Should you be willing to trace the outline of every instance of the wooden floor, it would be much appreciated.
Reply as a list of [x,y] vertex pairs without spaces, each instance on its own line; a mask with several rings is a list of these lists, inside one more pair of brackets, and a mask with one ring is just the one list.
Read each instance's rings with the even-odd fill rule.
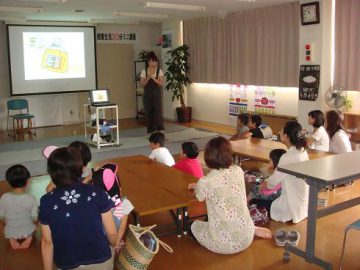
[[[212,270],[219,269],[223,270],[242,269],[321,269],[309,264],[299,257],[292,255],[289,264],[282,261],[283,248],[276,246],[273,240],[255,239],[250,248],[236,255],[220,255],[212,253],[201,246],[187,234],[178,239],[175,235],[161,237],[161,240],[169,244],[174,250],[174,254],[169,254],[162,250],[155,256],[149,268],[151,270],[166,270],[170,269],[177,270],[185,269],[198,270]],[[360,205],[323,218],[318,221],[316,244],[316,255],[333,263],[334,269],[338,268],[344,229],[346,225],[360,218]],[[42,269],[40,243],[34,243],[27,251],[14,251],[10,249],[8,242],[4,239],[3,234],[0,234],[0,270],[14,270],[27,269],[38,270]],[[360,261],[357,257],[360,249],[360,232],[352,231],[349,234],[344,269],[360,269]],[[70,125],[68,126],[37,129],[37,137],[29,138],[27,134],[23,140],[37,139],[78,134],[83,134],[83,127],[79,125]],[[360,196],[360,181],[349,186],[337,188],[333,191],[325,191],[319,195],[323,198],[328,198],[330,204],[354,197]],[[295,229],[301,233],[300,247],[304,247],[306,234],[306,220],[298,224],[271,222],[269,227],[274,233],[278,228]],[[196,121],[193,122],[185,126],[202,128],[225,134],[232,134],[235,128]],[[143,221],[147,224],[154,224],[164,222],[170,218],[165,214],[150,216]],[[120,121],[120,127],[124,129],[138,127],[145,124],[132,119]],[[14,141],[5,133],[0,133],[0,143]],[[0,195],[8,190],[7,182],[0,182]],[[255,165],[250,162],[247,167]],[[191,212],[199,211],[195,208]]]

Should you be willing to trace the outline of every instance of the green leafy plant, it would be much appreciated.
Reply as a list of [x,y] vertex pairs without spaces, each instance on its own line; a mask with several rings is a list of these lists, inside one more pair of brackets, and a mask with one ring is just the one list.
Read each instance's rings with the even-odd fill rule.
[[171,56],[167,62],[166,60],[167,70],[165,73],[166,81],[165,90],[172,92],[172,101],[176,100],[180,100],[181,107],[186,107],[185,104],[184,97],[185,91],[185,87],[191,85],[192,83],[189,76],[190,68],[188,63],[189,55],[189,48],[186,44],[181,46],[167,52]]

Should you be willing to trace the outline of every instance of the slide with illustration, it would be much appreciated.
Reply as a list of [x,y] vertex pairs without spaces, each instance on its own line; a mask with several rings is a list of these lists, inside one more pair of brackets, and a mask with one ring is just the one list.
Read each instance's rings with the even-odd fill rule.
[[85,55],[84,32],[24,32],[23,35],[24,62],[25,80],[59,79],[76,78],[83,78],[86,76],[85,59]]

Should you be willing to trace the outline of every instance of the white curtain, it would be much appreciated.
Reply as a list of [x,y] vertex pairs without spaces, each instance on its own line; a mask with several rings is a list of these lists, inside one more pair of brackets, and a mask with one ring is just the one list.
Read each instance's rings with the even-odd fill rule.
[[360,91],[360,0],[336,0],[335,19],[335,59],[334,82],[335,85],[339,85],[349,90],[355,90]]
[[193,82],[213,83],[235,83],[272,86],[298,86],[299,48],[299,3],[295,2],[271,7],[248,10],[231,13],[224,19],[214,16],[184,21],[184,43],[188,45],[190,49],[191,78]]

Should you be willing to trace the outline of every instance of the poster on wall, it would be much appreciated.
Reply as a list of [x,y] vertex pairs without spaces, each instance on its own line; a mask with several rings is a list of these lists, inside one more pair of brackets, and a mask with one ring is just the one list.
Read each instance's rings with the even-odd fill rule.
[[247,86],[243,85],[230,85],[230,91],[229,106],[229,110],[228,114],[231,116],[236,116],[241,113],[247,113],[248,104],[246,103],[248,102],[246,94]]
[[301,65],[300,67],[299,84],[299,99],[302,100],[314,101],[317,99],[319,90],[320,76],[320,65]]
[[257,86],[255,90],[255,100],[254,109],[256,113],[267,114],[274,114],[275,112],[275,105],[276,87],[258,86]]

